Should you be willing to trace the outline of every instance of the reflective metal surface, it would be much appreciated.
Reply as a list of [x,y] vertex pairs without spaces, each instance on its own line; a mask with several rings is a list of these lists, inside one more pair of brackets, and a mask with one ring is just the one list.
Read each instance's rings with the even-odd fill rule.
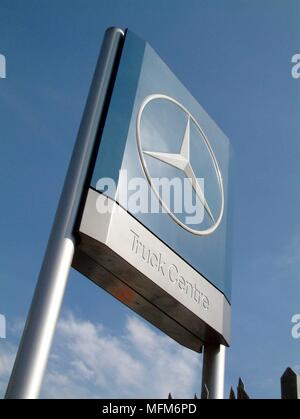
[[[231,244],[229,171],[230,149],[229,140],[151,47],[131,32],[127,31],[119,69],[90,185],[96,190],[98,180],[104,177],[112,178],[121,189],[125,171],[129,179],[148,178],[149,184],[153,178],[182,179],[187,178],[186,171],[181,170],[154,157],[153,152],[163,155],[179,153],[187,126],[188,114],[190,118],[190,132],[189,139],[190,165],[193,171],[192,177],[204,179],[206,209],[203,220],[198,224],[189,224],[186,220],[186,212],[176,213],[177,223],[168,213],[157,213],[149,212],[133,214],[139,221],[226,296],[229,303],[231,296]],[[140,140],[142,147],[139,153],[137,132],[138,123]],[[190,230],[210,233],[205,235],[191,234]],[[165,199],[155,196],[158,206]],[[117,199],[116,194],[107,194],[113,199]],[[161,100],[149,100],[153,95]],[[149,195],[152,190],[149,185]],[[201,192],[198,187],[198,197]],[[143,159],[139,158],[142,152]],[[130,207],[125,208],[130,212]]]
[[211,345],[207,344],[204,348],[203,355],[202,382],[202,394],[208,391],[208,399],[224,399],[224,389],[225,367],[225,347],[222,345]]
[[[127,29],[118,71],[91,179],[90,186],[79,228],[79,242],[76,248],[73,266],[174,339],[193,350],[200,351],[202,344],[219,344],[229,345],[230,333],[231,264],[230,245],[230,210],[229,171],[230,145],[228,139],[204,110],[150,46]],[[187,219],[185,210],[175,214],[152,184],[154,178],[188,179],[194,195],[204,208],[202,219],[196,225]],[[119,201],[119,195],[126,184],[126,179],[143,179],[146,183],[146,193],[153,198],[158,207],[168,210],[156,212],[150,210],[134,212],[128,203]],[[97,212],[96,205],[106,197],[100,191],[109,197],[109,205],[120,210],[105,214]],[[114,181],[117,187],[114,191],[104,190],[99,187],[99,179],[108,178]],[[203,187],[198,181],[204,179]]]
[[57,321],[64,295],[75,247],[74,228],[80,205],[88,171],[99,127],[99,122],[103,114],[106,103],[109,98],[109,90],[112,82],[113,70],[118,64],[119,54],[122,47],[124,34],[122,30],[117,28],[109,28],[106,32],[97,64],[79,131],[57,210],[51,233],[23,334],[6,393],[6,398],[38,398],[46,366]]
[[[196,351],[200,351],[203,343],[221,343],[229,345],[230,306],[222,293],[218,290],[131,215],[112,200],[90,188],[79,229],[80,241],[77,247],[73,263],[74,267],[135,311],[180,343]],[[100,214],[96,209],[108,199],[110,210],[107,214]]]

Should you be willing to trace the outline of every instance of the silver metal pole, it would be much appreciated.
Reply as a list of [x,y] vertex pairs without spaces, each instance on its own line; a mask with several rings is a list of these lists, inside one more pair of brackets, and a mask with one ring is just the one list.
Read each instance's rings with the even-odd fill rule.
[[98,61],[75,145],[56,214],[44,259],[17,355],[6,393],[6,398],[38,398],[59,314],[61,307],[74,252],[75,242],[73,231],[90,163],[102,113],[106,104],[112,81],[112,74],[117,65],[123,43],[124,33],[120,28],[110,28],[106,31]]
[[202,381],[202,395],[206,395],[209,399],[224,399],[224,389],[225,367],[225,346],[221,345],[205,345],[204,348],[203,360]]

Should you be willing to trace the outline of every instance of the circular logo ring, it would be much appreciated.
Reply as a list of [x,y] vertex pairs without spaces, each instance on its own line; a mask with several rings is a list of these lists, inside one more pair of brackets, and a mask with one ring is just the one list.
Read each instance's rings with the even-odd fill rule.
[[[218,163],[211,146],[204,132],[198,123],[188,110],[174,98],[161,94],[153,94],[146,97],[141,104],[136,121],[136,131],[137,145],[139,156],[144,174],[150,186],[160,203],[162,207],[177,224],[190,233],[201,236],[205,236],[214,232],[220,224],[223,216],[224,208],[224,192],[222,176]],[[150,102],[156,100],[165,100],[174,104],[184,112],[196,126],[206,146],[213,163],[217,179],[221,197],[221,206],[218,218],[212,226],[204,230],[197,230],[188,226],[179,219],[178,219],[165,202],[163,202],[159,193],[152,181],[145,160],[141,140],[141,121],[143,112],[145,108]]]

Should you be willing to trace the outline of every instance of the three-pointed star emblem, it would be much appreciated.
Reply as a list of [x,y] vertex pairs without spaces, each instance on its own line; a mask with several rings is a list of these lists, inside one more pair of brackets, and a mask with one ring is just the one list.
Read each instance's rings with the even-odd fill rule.
[[179,153],[174,153],[156,152],[144,150],[143,153],[169,165],[174,167],[184,172],[196,194],[198,198],[204,207],[207,213],[213,222],[215,222],[212,212],[205,198],[204,193],[200,185],[190,162],[190,118],[188,115],[187,123],[185,129],[181,146]]
[[[201,236],[205,236],[211,234],[217,229],[221,222],[224,210],[224,190],[222,177],[218,163],[210,143],[204,131],[195,117],[179,102],[175,99],[164,94],[154,93],[144,98],[139,108],[136,120],[136,133],[137,147],[141,165],[145,176],[150,186],[160,203],[162,207],[177,224],[190,233]],[[164,164],[168,165],[182,171],[184,175],[190,183],[198,200],[203,206],[205,212],[208,216],[210,223],[203,228],[194,228],[181,220],[170,208],[161,195],[154,183],[147,166],[146,157],[152,158],[157,160]],[[169,152],[153,151],[143,147],[143,138],[142,121],[144,112],[150,103],[155,104],[160,104],[161,109],[170,109],[175,107],[185,115],[186,122],[179,152]],[[212,182],[217,182],[218,188],[218,192],[214,187],[214,202],[219,204],[214,206],[212,211],[204,195],[204,191],[193,169],[191,162],[191,153],[190,149],[191,143],[191,126],[195,127],[197,134],[197,141],[202,141],[208,153],[206,158],[209,159],[205,164],[210,164],[215,174],[215,178],[210,180],[208,187],[212,188]],[[155,144],[159,135],[159,127],[154,142]],[[172,123],[172,118],[168,118],[168,122],[164,121],[164,123]],[[151,112],[149,107],[144,118],[146,118],[147,112]],[[156,119],[161,118],[157,113]],[[151,122],[155,125],[155,120]]]

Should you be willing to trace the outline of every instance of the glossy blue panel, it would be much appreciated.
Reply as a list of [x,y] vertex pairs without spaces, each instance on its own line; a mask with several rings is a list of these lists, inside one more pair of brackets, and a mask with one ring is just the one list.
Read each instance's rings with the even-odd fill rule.
[[[120,183],[119,170],[126,169],[129,177],[145,177],[138,152],[136,126],[138,112],[145,98],[154,94],[162,94],[173,98],[189,111],[203,131],[209,142],[218,163],[222,177],[224,190],[224,210],[221,222],[214,232],[206,236],[195,235],[181,227],[166,213],[155,214],[151,213],[133,214],[136,218],[220,290],[230,302],[231,286],[231,271],[229,205],[231,199],[228,186],[229,170],[230,146],[228,139],[209,116],[150,46],[131,32],[127,31],[120,64],[114,89],[91,182],[91,186],[95,189],[99,178],[110,177]],[[144,109],[141,120],[140,129],[144,150],[169,153],[179,153],[187,122],[187,115],[174,103],[163,99],[151,101]],[[205,196],[213,216],[219,214],[221,206],[220,193],[217,176],[207,147],[204,141],[199,141],[199,129],[192,120],[190,128],[190,161],[196,176],[204,179]],[[145,162],[151,177],[184,178],[183,172],[145,154]],[[202,223],[191,227],[202,230],[209,228],[212,221],[206,211]],[[184,222],[186,214],[176,214],[179,220]],[[199,83],[205,83],[199,79]]]

